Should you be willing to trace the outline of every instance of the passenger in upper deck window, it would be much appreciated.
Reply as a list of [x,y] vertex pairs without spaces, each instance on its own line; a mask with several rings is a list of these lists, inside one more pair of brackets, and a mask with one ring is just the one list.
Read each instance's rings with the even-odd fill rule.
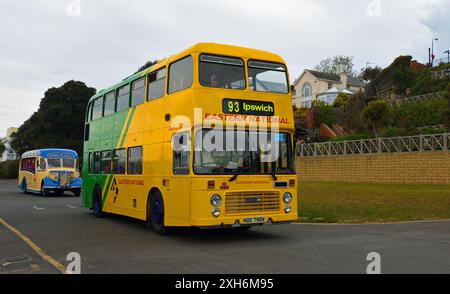
[[222,88],[221,82],[219,74],[216,73],[212,75],[210,81],[210,86],[216,88]]

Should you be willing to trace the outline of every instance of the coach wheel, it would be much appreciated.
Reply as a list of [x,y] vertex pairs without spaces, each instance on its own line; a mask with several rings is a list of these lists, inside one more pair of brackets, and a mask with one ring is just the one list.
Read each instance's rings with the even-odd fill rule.
[[27,185],[26,180],[24,177],[21,184],[21,189],[24,194],[27,194]]
[[50,194],[49,190],[44,188],[44,183],[42,183],[41,186],[41,195],[45,197],[48,197]]
[[99,218],[104,217],[105,215],[102,209],[102,199],[101,194],[102,194],[100,189],[98,186],[94,189],[93,198],[93,203],[92,205],[94,217],[95,216]]
[[157,190],[150,198],[147,209],[147,221],[155,232],[160,235],[164,235],[168,233],[168,228],[164,224],[164,204],[161,193]]
[[73,193],[75,197],[79,197],[81,194],[81,189],[76,189],[72,191],[74,192]]

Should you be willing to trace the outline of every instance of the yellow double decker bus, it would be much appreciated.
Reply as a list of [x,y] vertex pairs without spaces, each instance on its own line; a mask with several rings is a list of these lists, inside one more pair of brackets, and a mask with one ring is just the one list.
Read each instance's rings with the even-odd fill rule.
[[284,60],[275,54],[259,50],[221,44],[201,43],[162,61],[96,94],[90,99],[86,113],[83,173],[83,204],[99,217],[107,213],[119,214],[143,220],[158,233],[163,234],[173,227],[219,228],[224,227],[247,229],[252,226],[288,223],[297,219],[297,184],[294,166],[294,149],[293,144],[294,124],[288,73]]

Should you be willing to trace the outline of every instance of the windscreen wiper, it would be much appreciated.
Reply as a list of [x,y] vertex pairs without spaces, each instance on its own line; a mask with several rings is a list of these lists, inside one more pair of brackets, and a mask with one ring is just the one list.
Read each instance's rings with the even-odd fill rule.
[[236,172],[232,177],[232,178],[229,179],[229,182],[232,182],[236,180],[239,175],[241,175],[242,170],[243,172],[244,166],[242,166],[238,168]]
[[274,181],[277,181],[278,179],[276,176],[274,172],[272,172],[271,175]]

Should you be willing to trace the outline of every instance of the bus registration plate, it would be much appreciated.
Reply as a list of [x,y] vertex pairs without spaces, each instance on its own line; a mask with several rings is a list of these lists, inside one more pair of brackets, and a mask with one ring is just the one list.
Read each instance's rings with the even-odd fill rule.
[[263,217],[253,217],[249,218],[245,218],[243,219],[243,223],[248,224],[252,224],[263,223],[265,222],[265,218]]

